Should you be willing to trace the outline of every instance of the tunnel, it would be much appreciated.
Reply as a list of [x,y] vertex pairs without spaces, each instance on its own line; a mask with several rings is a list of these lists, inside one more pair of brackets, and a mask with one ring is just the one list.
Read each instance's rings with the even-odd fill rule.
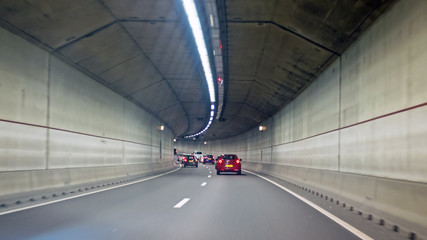
[[[0,239],[427,239],[427,2],[422,0],[345,0],[341,1],[287,0],[61,0],[7,0],[0,3]],[[235,156],[242,168],[220,173],[217,162],[224,161],[232,167],[226,156]],[[186,166],[190,156],[194,164]]]

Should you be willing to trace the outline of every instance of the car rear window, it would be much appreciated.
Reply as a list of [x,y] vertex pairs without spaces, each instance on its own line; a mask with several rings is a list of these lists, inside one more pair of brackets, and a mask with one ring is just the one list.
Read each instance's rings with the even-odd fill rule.
[[224,155],[224,159],[227,160],[229,160],[238,159],[236,155]]
[[192,156],[187,156],[188,159],[194,159],[194,157]]

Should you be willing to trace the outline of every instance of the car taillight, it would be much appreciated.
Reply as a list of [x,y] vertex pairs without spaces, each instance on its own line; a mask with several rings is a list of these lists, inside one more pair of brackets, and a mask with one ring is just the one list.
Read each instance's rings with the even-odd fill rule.
[[185,161],[183,162],[187,162],[187,159],[186,158],[182,159]]
[[240,160],[236,160],[236,163],[239,164],[240,162]]
[[198,159],[194,160],[197,162],[198,162]]
[[224,161],[220,160],[217,162],[221,164],[221,163]]

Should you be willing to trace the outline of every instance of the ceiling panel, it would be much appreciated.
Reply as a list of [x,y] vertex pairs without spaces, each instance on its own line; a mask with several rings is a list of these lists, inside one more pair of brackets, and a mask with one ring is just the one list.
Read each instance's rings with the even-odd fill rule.
[[58,48],[110,23],[115,20],[106,8],[96,0],[80,0],[66,1],[48,0],[38,1],[16,0],[1,0],[0,14],[1,18],[34,37],[41,42],[54,49]]
[[104,50],[81,61],[75,63],[81,66],[93,73],[99,74],[117,66],[134,58],[138,56],[139,52],[137,46],[130,42],[122,42],[118,44]]
[[264,26],[259,26],[255,24],[243,24],[233,23],[228,26],[230,33],[229,38],[229,55],[228,59],[229,65],[229,73],[230,79],[253,79],[253,77],[256,73],[266,36],[267,30]]
[[224,110],[223,115],[223,119],[224,117],[226,121],[230,121],[236,114],[238,114],[245,103],[243,103],[227,102],[227,106]]
[[147,53],[161,51],[165,51],[166,47],[170,45],[175,46],[180,39],[184,38],[184,35],[187,28],[183,26],[181,22],[176,21],[172,22],[140,22],[136,21],[134,22],[124,22],[123,25],[126,30],[133,36],[134,40],[138,42],[142,49]]
[[189,124],[186,113],[180,104],[175,104],[164,110],[157,113],[157,115],[171,127],[175,130],[175,134],[179,135],[183,134],[188,130]]
[[74,62],[78,63],[94,56],[108,49],[114,49],[115,46],[135,46],[130,37],[123,29],[120,24],[112,24],[102,29],[91,35],[81,39],[76,40],[64,47],[59,50],[59,54],[60,53],[68,58]]
[[244,103],[251,89],[251,88],[255,81],[234,81],[229,83],[227,93],[227,104],[230,103],[236,103],[234,102]]
[[[140,54],[132,58],[106,70],[99,74],[99,76],[109,83],[116,83],[123,80],[130,78],[137,78],[142,75],[149,75],[149,77],[161,78],[161,76],[148,59],[144,56]],[[153,76],[158,73],[157,77]]]
[[244,0],[239,1],[233,0],[235,1],[227,1],[228,19],[231,20],[272,20],[272,17],[275,10],[276,3],[277,1],[253,0],[248,0],[244,1]]
[[106,5],[117,18],[122,19],[147,20],[177,20],[181,17],[176,10],[176,0],[119,0],[121,1],[113,0],[102,0]]
[[136,94],[137,92],[142,91],[146,88],[148,88],[153,85],[161,81],[162,81],[162,77],[154,70],[151,68],[146,68],[142,67],[140,71],[135,73],[120,80],[115,82],[112,86],[113,88],[119,90],[117,91],[123,92],[124,95],[129,96]]
[[150,111],[155,113],[163,111],[165,109],[178,103],[175,94],[171,90],[166,82],[163,81],[158,83],[144,89],[138,92],[131,96],[135,100],[144,106],[146,106]]
[[209,105],[204,101],[202,102],[192,101],[190,102],[184,102],[183,105],[186,110],[189,114],[191,116],[195,116],[199,118],[205,118],[203,119],[209,118],[208,114],[210,113],[207,110],[209,109]]

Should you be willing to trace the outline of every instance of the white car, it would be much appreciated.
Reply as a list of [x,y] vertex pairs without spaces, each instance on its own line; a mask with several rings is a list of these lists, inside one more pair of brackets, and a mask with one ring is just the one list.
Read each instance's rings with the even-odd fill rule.
[[192,154],[200,161],[204,160],[203,159],[203,155],[202,152],[198,151],[196,151]]

